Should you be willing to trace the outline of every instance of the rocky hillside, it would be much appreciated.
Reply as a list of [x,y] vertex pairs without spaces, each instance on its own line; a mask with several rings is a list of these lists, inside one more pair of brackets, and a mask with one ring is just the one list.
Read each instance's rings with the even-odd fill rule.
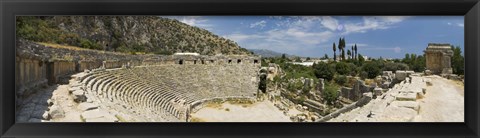
[[92,49],[131,53],[140,53],[171,54],[178,52],[195,52],[204,55],[214,55],[218,54],[235,55],[248,55],[252,53],[243,48],[239,47],[237,43],[231,40],[220,37],[204,29],[187,25],[176,20],[154,16],[46,16],[38,17],[24,16],[22,17],[17,17],[17,37],[38,42],[56,43],[75,46]]

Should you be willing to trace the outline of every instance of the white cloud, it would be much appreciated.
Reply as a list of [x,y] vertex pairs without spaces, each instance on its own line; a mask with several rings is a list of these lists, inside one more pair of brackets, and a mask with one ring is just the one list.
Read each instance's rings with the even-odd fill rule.
[[449,22],[447,22],[447,25],[452,26],[453,25],[459,27],[464,27],[464,23],[454,23],[456,24]]
[[374,47],[364,48],[361,50],[382,50],[391,51],[396,53],[400,53],[402,50],[402,48],[397,46],[398,47]]
[[167,18],[177,19],[179,21],[183,23],[187,24],[191,26],[194,26],[209,30],[211,30],[213,25],[208,23],[208,20],[200,16],[164,16]]
[[326,17],[322,17],[322,19],[321,24],[325,27],[333,31],[338,30],[342,30],[342,28],[339,24],[337,20],[335,18],[328,16],[324,16]]
[[402,49],[400,47],[396,47],[394,48],[393,49],[395,53],[400,53]]
[[292,18],[284,18],[285,20],[276,25],[282,27],[276,27],[273,29],[258,32],[250,34],[242,33],[236,33],[230,34],[225,36],[226,38],[231,39],[239,43],[243,47],[250,49],[267,49],[285,53],[303,55],[307,53],[316,53],[311,51],[317,51],[323,43],[327,42],[336,35],[333,32],[327,29],[312,29],[315,27],[319,27],[319,22],[315,22],[316,18],[311,18],[307,17],[302,20],[297,17]]
[[255,39],[264,38],[263,36],[257,35],[256,34],[250,35],[238,33],[234,33],[234,34],[223,36],[226,38],[231,39],[237,42],[243,42],[247,40]]
[[261,27],[259,28],[264,28],[265,27],[267,22],[265,20],[261,20],[263,21],[260,21],[250,24],[250,28]]
[[358,43],[349,43],[345,45],[347,46],[351,46],[356,44],[358,48],[359,47],[364,47],[368,46],[368,44]]
[[365,16],[362,23],[348,23],[344,25],[345,31],[344,35],[345,34],[354,33],[364,33],[370,30],[386,29],[390,28],[394,24],[401,22],[406,19],[410,17],[406,16]]

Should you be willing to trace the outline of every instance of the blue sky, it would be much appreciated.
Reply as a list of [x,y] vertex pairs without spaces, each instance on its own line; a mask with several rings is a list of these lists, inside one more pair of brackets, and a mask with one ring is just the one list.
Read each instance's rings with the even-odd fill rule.
[[460,46],[463,53],[464,41],[464,16],[167,16],[167,18],[173,18],[187,24],[208,30],[218,35],[232,40],[236,42],[242,47],[249,49],[266,49],[278,52],[307,57],[322,57],[325,53],[332,57],[333,53],[332,46],[335,42],[337,46],[339,37],[345,37],[348,48],[356,43],[360,54],[372,57],[397,58],[403,58],[406,53],[422,54],[428,43],[449,43],[456,46]]

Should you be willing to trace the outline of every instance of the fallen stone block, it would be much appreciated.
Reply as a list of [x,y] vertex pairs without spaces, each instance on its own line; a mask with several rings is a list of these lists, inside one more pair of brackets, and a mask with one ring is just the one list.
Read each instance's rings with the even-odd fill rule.
[[75,90],[77,91],[72,92],[73,97],[75,102],[79,103],[80,102],[85,102],[87,99],[85,95],[84,96],[84,91],[80,90]]
[[359,99],[355,105],[358,106],[362,106],[368,103],[373,97],[373,93],[371,92],[366,92],[368,93],[363,93],[362,98]]
[[69,88],[68,87],[69,93],[73,93],[74,91],[81,90],[80,87],[70,87]]
[[384,82],[382,85],[383,90],[384,89],[388,89],[390,87],[391,83],[392,82]]
[[90,110],[86,111],[81,114],[81,118],[82,118],[87,122],[118,122],[118,119],[114,116],[110,114],[107,111],[96,109],[92,110]]
[[412,92],[407,92],[403,91],[401,92],[396,96],[396,100],[401,101],[416,101],[417,97],[417,94]]
[[418,102],[412,101],[394,101],[389,105],[399,107],[409,108],[414,110],[418,112],[420,108],[420,106]]
[[374,93],[377,97],[378,96],[382,95],[383,91],[383,89],[378,87],[377,87],[375,88],[374,89]]
[[54,105],[50,107],[49,113],[51,118],[53,119],[64,118],[65,116],[65,114],[62,108],[57,105]]
[[87,122],[118,122],[118,119],[115,117],[100,117],[98,118],[90,118],[84,120]]
[[45,111],[42,116],[43,119],[48,120],[50,119],[50,115],[49,115],[48,111]]
[[428,70],[425,70],[424,73],[426,75],[432,75],[432,71]]
[[409,122],[413,121],[416,115],[417,115],[417,111],[414,110],[409,108],[398,107],[392,106],[388,106],[384,111],[378,118],[377,120],[385,122]]
[[397,70],[395,73],[395,78],[397,81],[401,81],[405,80],[405,79],[407,76],[407,72],[405,71]]
[[78,106],[79,109],[83,111],[91,110],[99,108],[98,107],[98,105],[91,103],[83,102],[85,103],[80,103]]

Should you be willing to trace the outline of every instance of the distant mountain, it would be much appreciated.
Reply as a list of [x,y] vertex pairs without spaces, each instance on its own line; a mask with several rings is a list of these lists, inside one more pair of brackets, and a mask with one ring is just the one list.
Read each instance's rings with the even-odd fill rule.
[[[263,49],[247,49],[252,52],[256,55],[259,55],[263,57],[281,57],[283,53],[276,52],[271,50]],[[286,54],[286,57],[291,57],[294,55],[290,55]]]

